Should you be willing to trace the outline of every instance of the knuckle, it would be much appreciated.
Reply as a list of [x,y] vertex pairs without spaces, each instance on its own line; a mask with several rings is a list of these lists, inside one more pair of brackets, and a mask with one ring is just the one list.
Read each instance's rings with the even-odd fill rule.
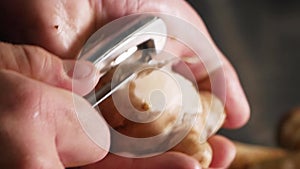
[[0,45],[0,61],[1,59],[0,65],[0,69],[8,69],[14,66],[15,66],[14,54],[13,52],[14,50],[13,45],[6,43],[1,42]]
[[141,5],[141,1],[139,0],[133,1],[129,0],[125,0],[126,5],[126,9],[127,13],[132,13],[137,12],[139,11],[141,6],[139,5]]
[[26,46],[26,45],[21,47],[24,52],[25,62],[28,66],[30,71],[30,75],[34,77],[42,75],[41,74],[43,69],[48,67],[48,66],[51,62],[50,56],[48,52],[42,48],[37,46]]
[[1,60],[0,65],[0,69],[12,70],[21,73],[30,77],[36,77],[42,73],[42,71],[45,67],[48,68],[52,65],[51,54],[41,47],[29,45],[15,45],[3,43],[0,43],[0,58]]

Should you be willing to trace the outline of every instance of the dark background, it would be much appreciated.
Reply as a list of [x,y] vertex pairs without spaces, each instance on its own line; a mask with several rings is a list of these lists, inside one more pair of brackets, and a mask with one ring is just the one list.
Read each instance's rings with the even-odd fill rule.
[[235,67],[239,75],[250,103],[252,115],[249,123],[241,129],[232,131],[226,130],[221,131],[221,133],[233,139],[250,143],[274,146],[276,145],[276,135],[277,127],[281,117],[290,109],[300,105],[300,1],[292,0],[209,0],[203,1],[199,0],[188,0],[191,5],[199,12],[206,24],[212,36],[217,44],[226,55]]

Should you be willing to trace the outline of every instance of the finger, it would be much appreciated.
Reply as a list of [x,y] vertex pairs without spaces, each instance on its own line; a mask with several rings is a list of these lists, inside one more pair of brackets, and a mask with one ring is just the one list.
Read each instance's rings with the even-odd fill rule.
[[[89,104],[86,100],[65,90],[53,87],[11,71],[0,70],[0,87],[4,92],[0,92],[0,100],[2,104],[0,106],[0,132],[1,150],[0,154],[6,156],[1,158],[1,163],[11,164],[15,161],[20,161],[26,165],[51,165],[62,166],[75,166],[82,165],[97,161],[103,158],[106,154],[109,147],[110,138],[108,128],[104,120]],[[45,168],[36,166],[30,168]],[[60,167],[51,167],[55,169]]]
[[218,154],[219,155],[214,155],[211,164],[210,168],[227,168],[233,160],[235,156],[235,147],[232,142],[225,138],[226,137],[218,136],[218,135],[210,138],[208,141],[212,148],[214,154]]
[[128,158],[119,156],[114,154],[110,154],[103,159],[103,160],[91,165],[86,166],[81,168],[82,169],[100,169],[98,168],[105,169],[117,168],[128,169],[164,169],[168,168],[177,169],[199,169],[201,168],[196,160],[184,154],[180,153],[171,152],[167,152],[167,153],[152,157],[146,158]]
[[[243,125],[248,121],[250,112],[249,105],[236,73],[225,57],[214,44],[213,41],[208,32],[205,25],[197,13],[185,1],[179,0],[175,2],[167,0],[155,0],[149,1],[145,0],[141,1],[136,1],[122,0],[117,2],[110,0],[103,0],[101,6],[103,10],[97,10],[100,11],[97,19],[98,21],[98,27],[99,27],[111,20],[130,14],[136,13],[151,12],[156,12],[163,13],[175,16],[182,19],[198,28],[211,43],[216,52],[221,59],[221,62],[224,62],[224,66],[223,70],[218,70],[211,75],[213,75],[212,79],[207,79],[201,86],[205,86],[209,89],[207,86],[210,86],[209,80],[214,80],[215,83],[225,81],[225,83],[220,83],[225,86],[225,90],[222,90],[224,86],[220,86],[214,94],[221,98],[225,104],[226,112],[228,114],[225,122],[224,127],[231,128],[235,128],[239,127]],[[198,81],[202,79],[208,74],[203,73],[203,67],[202,63],[198,63],[193,65],[191,68]],[[190,54],[186,48],[175,43],[174,42],[175,47],[173,48],[174,52],[181,56],[187,56]],[[176,11],[182,11],[179,13]]]
[[73,91],[78,94],[84,95],[91,91],[95,86],[98,81],[99,77],[96,68],[90,63],[86,61],[62,60],[43,49],[35,46],[21,45],[15,45],[3,43],[0,43],[0,57],[1,61],[0,65],[0,69],[6,69],[15,71],[37,80],[42,81],[51,85]]
[[[249,105],[244,92],[240,83],[237,75],[235,71],[228,61],[224,60],[222,67],[216,70],[208,75],[208,73],[196,73],[199,72],[206,72],[203,67],[203,63],[189,64],[188,65],[198,82],[198,86],[200,90],[207,90],[212,92],[222,100],[225,105],[225,111],[227,115],[225,120],[224,127],[229,128],[236,128],[240,127],[246,123],[249,119],[250,113]],[[212,85],[215,87],[212,89]]]
[[[225,107],[227,114],[226,121],[225,119],[224,127],[231,128],[237,128],[242,126],[249,120],[250,114],[250,107],[244,92],[240,83],[237,75],[234,69],[231,65],[227,60],[225,60],[223,70],[217,70],[214,74],[216,81],[215,83],[218,84],[218,79],[219,80],[221,80],[222,76],[223,76],[225,83],[225,91],[224,96],[221,96],[223,92],[221,91],[217,91],[216,95],[220,96],[220,98],[224,98],[223,102],[225,103]],[[222,89],[221,85],[219,88]],[[220,72],[222,71],[223,73]]]

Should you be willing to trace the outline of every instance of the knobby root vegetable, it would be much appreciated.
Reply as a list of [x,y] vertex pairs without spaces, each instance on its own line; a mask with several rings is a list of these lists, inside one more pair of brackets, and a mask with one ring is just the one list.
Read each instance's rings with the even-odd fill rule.
[[[222,125],[225,118],[224,107],[220,100],[208,92],[199,92],[191,82],[182,76],[173,72],[169,72],[159,69],[148,69],[140,72],[134,80],[123,87],[99,105],[99,109],[110,126],[119,133],[129,137],[138,138],[141,140],[151,138],[150,140],[145,140],[142,147],[137,145],[136,141],[129,141],[119,140],[116,135],[112,135],[112,149],[127,153],[128,148],[137,155],[141,155],[161,152],[166,151],[175,151],[184,153],[197,159],[203,167],[208,167],[212,159],[212,150],[209,144],[206,142],[207,138],[214,134]],[[105,76],[101,81],[105,81]]]
[[281,146],[285,148],[293,151],[298,150],[300,150],[300,107],[296,108],[295,108],[286,113],[280,124],[278,134],[278,141],[280,145]]
[[[235,142],[235,144],[237,152],[236,156],[229,169],[252,169],[254,166],[267,161],[274,162],[283,157],[287,155],[287,151],[284,150],[279,148],[275,148],[260,146],[248,144],[243,143]],[[270,169],[268,168],[262,168],[265,169]]]

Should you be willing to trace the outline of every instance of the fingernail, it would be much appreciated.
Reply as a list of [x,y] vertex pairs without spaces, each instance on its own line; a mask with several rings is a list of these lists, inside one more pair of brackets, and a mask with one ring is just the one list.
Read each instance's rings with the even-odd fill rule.
[[100,77],[99,73],[92,63],[85,61],[64,60],[63,63],[65,72],[72,82],[72,91],[82,96],[83,96],[92,91],[98,82]]
[[92,64],[86,61],[84,61],[64,60],[63,63],[64,69],[66,73],[70,78],[75,79],[83,79],[88,77],[93,73],[95,68],[94,67]]
[[195,79],[194,75],[193,73],[189,67],[190,64],[186,62],[182,61],[178,61],[180,62],[175,63],[172,68],[174,71],[180,74],[186,78],[192,81],[196,80]]

